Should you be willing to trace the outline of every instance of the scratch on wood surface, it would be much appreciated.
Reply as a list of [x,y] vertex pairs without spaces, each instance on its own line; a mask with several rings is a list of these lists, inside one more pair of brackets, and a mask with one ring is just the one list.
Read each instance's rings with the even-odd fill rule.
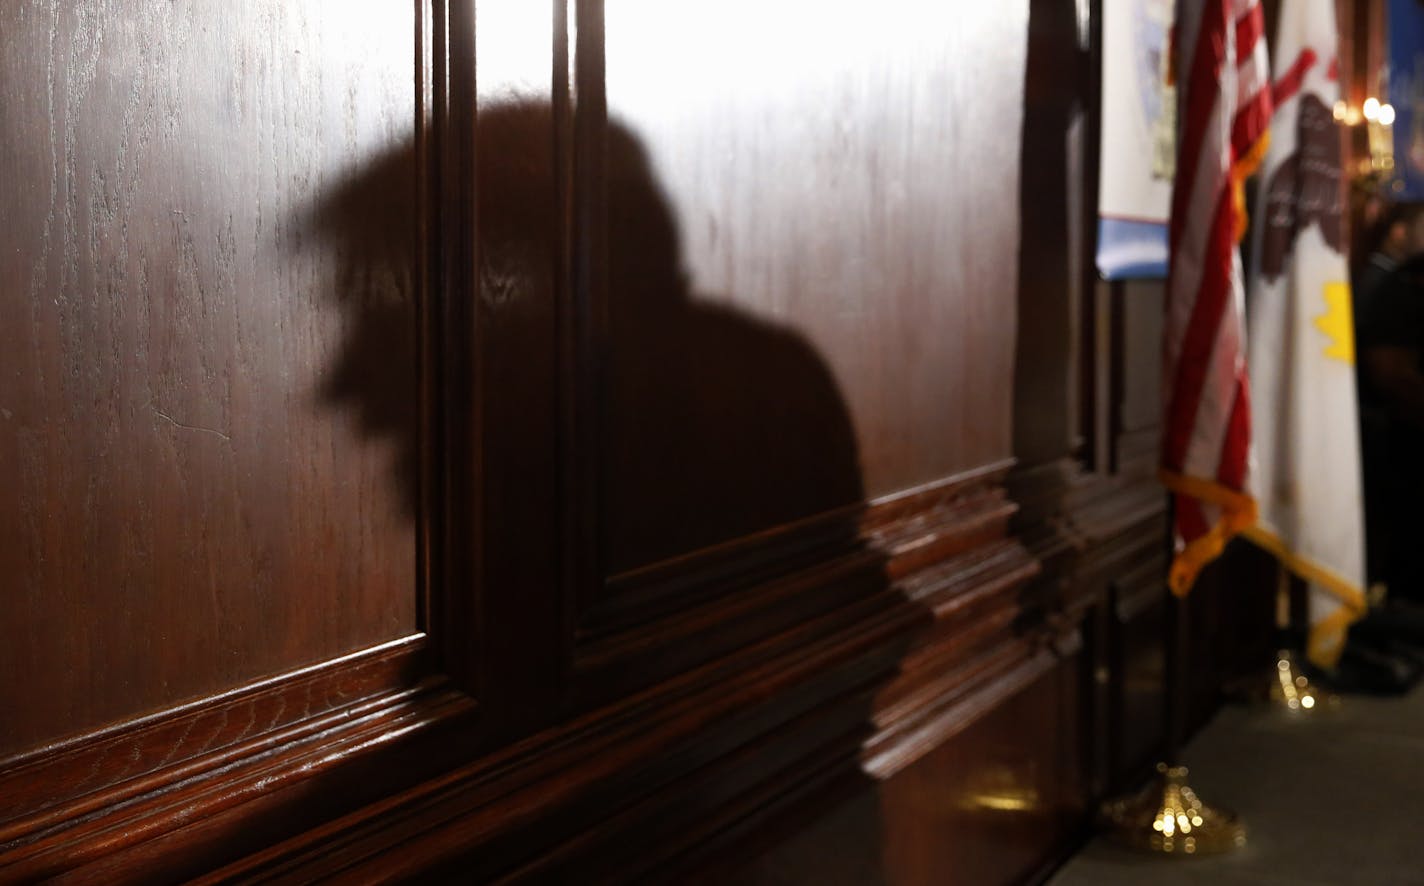
[[215,435],[230,442],[232,438],[227,433],[211,428],[191,425],[180,422],[155,407],[152,410],[155,414],[176,427],[183,429],[202,432]]

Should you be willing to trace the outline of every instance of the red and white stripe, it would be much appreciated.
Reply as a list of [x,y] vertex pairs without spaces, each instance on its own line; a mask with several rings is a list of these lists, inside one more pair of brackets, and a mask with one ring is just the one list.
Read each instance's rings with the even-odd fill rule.
[[1249,458],[1250,412],[1244,345],[1244,284],[1237,241],[1244,220],[1234,195],[1233,174],[1264,134],[1271,114],[1270,78],[1260,0],[1179,0],[1175,38],[1179,119],[1178,162],[1171,207],[1168,296],[1164,340],[1164,432],[1162,462],[1165,476],[1190,477],[1194,491],[1209,487],[1224,492],[1221,496],[1194,497],[1177,488],[1174,512],[1180,550],[1215,531],[1220,544],[1223,521],[1241,523],[1230,502],[1245,489]]

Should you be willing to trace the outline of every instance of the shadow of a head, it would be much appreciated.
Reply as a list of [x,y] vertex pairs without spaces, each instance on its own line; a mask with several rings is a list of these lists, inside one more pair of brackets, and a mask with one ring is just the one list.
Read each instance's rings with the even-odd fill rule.
[[393,443],[397,448],[395,471],[407,516],[414,516],[418,502],[418,442],[415,385],[416,302],[417,182],[414,145],[406,141],[350,173],[341,185],[323,195],[300,219],[301,226],[338,265],[318,298],[337,307],[344,332],[339,353],[328,367],[315,394],[320,405],[351,410],[360,434]]
[[[690,294],[672,205],[657,182],[646,150],[628,128],[610,122],[604,140],[607,215],[574,231],[576,241],[601,224],[606,251],[598,257],[608,322],[599,339],[605,414],[602,426],[606,537],[613,569],[641,565],[862,500],[855,436],[836,386],[820,357],[798,334],[731,308],[728,299],[701,301]],[[418,445],[414,397],[416,322],[414,291],[419,178],[414,147],[408,143],[362,166],[313,210],[311,225],[343,265],[330,296],[342,311],[348,334],[319,391],[324,404],[354,409],[363,434],[396,441],[401,449],[397,469],[405,500],[415,513]],[[477,128],[478,311],[498,312],[500,334],[519,339],[521,324],[549,324],[556,292],[563,219],[550,108],[541,104],[511,104],[480,109]],[[477,382],[486,391],[494,379]]]

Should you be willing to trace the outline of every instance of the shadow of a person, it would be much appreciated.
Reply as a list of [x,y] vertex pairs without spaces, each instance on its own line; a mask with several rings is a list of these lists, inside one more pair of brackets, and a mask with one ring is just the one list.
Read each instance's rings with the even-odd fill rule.
[[[910,607],[916,604],[889,599],[883,558],[860,540],[864,492],[850,416],[827,365],[798,333],[695,295],[686,272],[673,207],[654,177],[647,153],[628,128],[610,122],[605,140],[607,207],[602,233],[607,322],[597,346],[602,466],[600,532],[607,578],[672,561],[672,574],[680,576],[678,558],[727,543],[764,541],[778,527],[816,527],[811,548],[773,542],[754,572],[731,580],[728,594],[839,559],[857,561],[837,578],[806,580],[795,605],[731,612],[680,650],[659,650],[656,665],[635,657],[608,690],[615,693],[803,623],[851,601],[875,598],[877,606]],[[346,265],[335,296],[349,330],[320,390],[324,406],[353,410],[362,434],[397,442],[400,453],[395,476],[412,518],[418,513],[420,438],[414,407],[416,309],[409,297],[416,262],[415,153],[408,145],[365,166],[315,210],[316,230],[336,243]],[[549,107],[538,103],[481,107],[476,129],[479,289],[474,310],[502,355],[493,361],[554,359],[550,350],[521,353],[510,342],[552,340],[548,327],[557,316],[559,218]],[[842,748],[848,777],[867,779],[854,764],[860,743],[875,730],[862,684],[857,692],[829,697],[831,730],[804,737],[809,746]],[[497,413],[510,421],[486,421],[485,435],[501,435],[500,448],[553,452],[548,440],[519,439],[549,425],[519,421],[517,396],[503,396]],[[860,651],[889,676],[904,647],[899,637]],[[879,866],[874,838],[870,844],[846,842],[847,866],[872,872]],[[879,833],[873,813],[860,806],[853,817],[861,831]],[[477,391],[499,391],[500,377],[476,379]],[[534,374],[554,385],[558,375],[547,366]],[[688,796],[681,808],[694,815],[699,804]],[[497,481],[517,490],[517,478]],[[662,601],[676,611],[681,598]]]
[[613,572],[636,567],[861,502],[863,493],[855,436],[843,401],[826,365],[802,336],[694,294],[685,273],[676,224],[669,203],[653,177],[645,151],[630,131],[615,123],[608,134],[608,410],[606,451],[608,565]]
[[416,168],[414,146],[407,142],[362,167],[314,206],[305,226],[335,252],[338,267],[331,292],[323,294],[339,308],[344,329],[339,355],[327,368],[317,393],[321,405],[351,409],[361,435],[395,444],[397,452],[392,474],[407,518],[414,519],[419,507],[419,430],[417,426],[416,363],[417,314],[415,301],[416,235]]
[[[824,362],[799,334],[694,296],[683,267],[676,220],[635,135],[616,123],[607,132],[607,304],[604,534],[610,571],[617,573],[862,501],[863,494],[855,438],[845,406]],[[417,503],[418,438],[414,415],[415,313],[410,298],[414,261],[415,157],[408,144],[367,165],[316,208],[316,229],[336,243],[343,267],[335,297],[349,324],[342,349],[325,377],[320,396],[328,405],[354,407],[362,434],[398,442],[397,481],[412,516]],[[548,222],[555,188],[546,105],[510,104],[481,109],[477,123],[478,209],[481,298],[513,303],[554,298],[556,228]]]

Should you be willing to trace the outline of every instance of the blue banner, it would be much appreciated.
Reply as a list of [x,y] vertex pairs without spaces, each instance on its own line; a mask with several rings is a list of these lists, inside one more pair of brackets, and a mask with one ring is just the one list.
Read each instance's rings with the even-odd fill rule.
[[1394,172],[1390,193],[1395,200],[1424,201],[1424,9],[1417,0],[1388,0],[1388,45],[1389,55],[1388,100],[1395,112],[1393,127]]
[[1175,96],[1167,76],[1169,62],[1168,39],[1173,19],[1173,0],[1104,0],[1098,211],[1099,215],[1096,264],[1103,279],[1165,278],[1168,255],[1167,230],[1175,149]]
[[1098,252],[1097,261],[1101,276],[1107,280],[1142,278],[1166,278],[1168,262],[1168,226],[1164,223],[1140,221],[1100,217],[1098,229]]

